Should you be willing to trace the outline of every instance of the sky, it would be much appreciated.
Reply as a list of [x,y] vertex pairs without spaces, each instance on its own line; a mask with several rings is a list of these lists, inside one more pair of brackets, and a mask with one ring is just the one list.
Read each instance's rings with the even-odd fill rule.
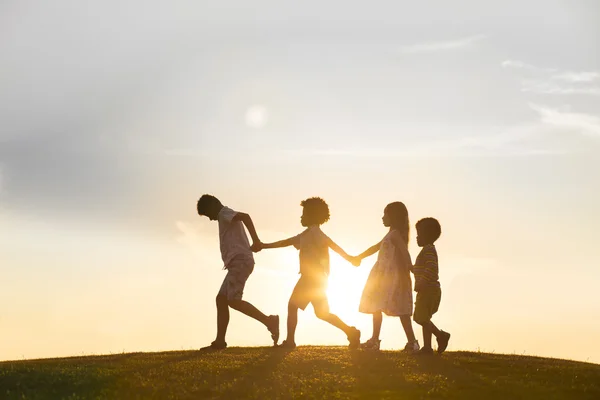
[[[453,334],[449,349],[546,356],[600,363],[600,297],[600,256],[597,251],[600,195],[600,9],[598,1],[409,2],[301,1],[66,1],[3,0],[0,7],[0,360],[129,352],[195,349],[210,344],[216,332],[214,299],[224,275],[219,253],[217,224],[195,214],[196,200],[204,193],[213,193],[231,208],[251,214],[263,242],[279,240],[300,233],[301,199],[321,195],[331,206],[331,219],[322,229],[350,254],[358,254],[386,235],[380,220],[385,204],[403,200],[413,223],[430,215],[440,220],[443,232],[438,244],[443,302],[433,322]],[[297,251],[291,248],[261,251],[243,296],[266,313],[284,316],[298,270]],[[375,256],[355,268],[333,255],[329,292],[332,311],[370,337],[371,317],[357,312],[360,295]],[[297,344],[346,344],[345,335],[315,317],[310,308],[300,315]],[[257,322],[233,313],[227,339],[230,346],[269,346],[270,334]],[[402,349],[406,340],[398,319],[385,318],[382,333],[383,349]],[[419,249],[412,239],[409,248],[414,261]]]

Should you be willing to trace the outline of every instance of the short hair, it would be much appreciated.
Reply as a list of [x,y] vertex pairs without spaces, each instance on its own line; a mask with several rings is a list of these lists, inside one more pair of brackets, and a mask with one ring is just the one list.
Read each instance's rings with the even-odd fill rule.
[[432,217],[428,217],[422,219],[417,222],[416,227],[417,230],[420,235],[424,235],[429,241],[434,242],[440,238],[441,234],[441,226],[438,220]]
[[304,209],[304,215],[306,219],[306,223],[309,225],[313,225],[315,224],[320,225],[328,221],[330,217],[330,213],[329,208],[327,204],[322,198],[318,197],[311,197],[301,202],[301,205]]
[[217,205],[221,205],[221,203],[217,198],[213,196],[208,194],[203,194],[200,198],[197,203],[197,210],[199,215],[206,215],[206,213],[211,207],[212,206]]

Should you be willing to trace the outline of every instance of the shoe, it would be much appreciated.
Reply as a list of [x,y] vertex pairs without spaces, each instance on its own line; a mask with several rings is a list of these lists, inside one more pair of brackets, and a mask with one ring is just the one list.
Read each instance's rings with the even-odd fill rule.
[[419,351],[421,349],[417,340],[415,340],[411,342],[407,342],[407,343],[404,348],[403,351],[407,353],[415,353]]
[[296,347],[296,345],[294,341],[285,340],[277,347],[285,349],[295,349]]
[[443,331],[441,331],[441,333],[439,337],[437,337],[437,341],[438,347],[437,352],[440,354],[444,352],[447,348],[451,334]]
[[277,346],[278,344],[279,337],[280,333],[279,328],[279,316],[277,315],[272,315],[268,317],[270,321],[269,326],[269,331],[273,340],[274,346]]
[[428,348],[424,347],[425,348],[422,348],[418,351],[414,352],[415,355],[433,355],[434,353],[433,349],[432,348]]
[[380,350],[380,346],[381,340],[372,338],[359,346],[363,349],[366,350],[372,350],[376,351]]
[[227,347],[227,343],[224,341],[213,341],[210,346],[207,346],[200,349],[201,350],[205,351],[208,350],[221,350],[226,348]]
[[361,332],[357,329],[355,327],[351,327],[350,333],[346,334],[349,342],[349,348],[355,349],[359,347],[360,345],[360,340]]

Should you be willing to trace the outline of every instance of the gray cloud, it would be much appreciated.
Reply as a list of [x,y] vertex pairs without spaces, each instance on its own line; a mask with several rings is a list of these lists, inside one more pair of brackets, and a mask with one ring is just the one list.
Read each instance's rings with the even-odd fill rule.
[[480,34],[452,40],[446,40],[426,42],[403,46],[400,47],[400,52],[410,54],[422,53],[439,52],[458,50],[472,47],[479,42],[485,39],[486,36]]
[[596,96],[600,95],[600,86],[595,82],[600,81],[600,72],[594,71],[564,71],[554,68],[548,68],[540,67],[520,61],[514,60],[505,60],[501,65],[505,68],[519,70],[524,72],[528,75],[521,80],[522,90],[526,92],[555,95],[591,95]]

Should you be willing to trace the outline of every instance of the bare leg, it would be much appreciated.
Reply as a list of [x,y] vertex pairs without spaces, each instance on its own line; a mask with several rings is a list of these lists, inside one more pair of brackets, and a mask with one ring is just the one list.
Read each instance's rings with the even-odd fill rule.
[[400,316],[400,320],[406,335],[408,342],[414,342],[416,339],[413,329],[412,324],[411,317],[409,316]]
[[428,324],[424,324],[422,327],[423,335],[423,348],[428,349],[432,349],[431,338],[432,340],[432,333],[430,329],[429,328]]
[[295,343],[295,331],[297,326],[298,316],[298,307],[292,304],[293,303],[288,303],[288,307],[287,330],[287,336],[286,341],[290,343]]
[[221,295],[217,295],[216,299],[217,313],[217,333],[216,342],[224,342],[229,321],[230,317],[229,312],[228,302],[226,297]]
[[429,321],[429,325],[428,329],[429,329],[431,333],[437,337],[440,335],[441,331],[434,325],[432,321]]
[[375,312],[377,313],[373,313],[373,328],[372,339],[377,340],[379,340],[381,328],[382,326],[382,312]]
[[248,316],[262,323],[266,326],[268,326],[268,317],[251,304],[243,300],[231,300],[227,303],[230,307]]
[[329,313],[316,313],[316,316],[320,319],[327,322],[348,334],[350,331],[350,327],[341,320],[337,315]]

